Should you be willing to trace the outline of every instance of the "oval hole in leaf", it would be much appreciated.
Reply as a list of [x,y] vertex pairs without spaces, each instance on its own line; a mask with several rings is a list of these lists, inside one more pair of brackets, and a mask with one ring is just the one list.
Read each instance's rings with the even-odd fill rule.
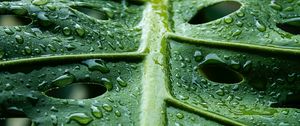
[[209,80],[214,82],[228,84],[233,84],[238,83],[242,81],[243,81],[243,76],[241,74],[234,70],[228,67],[223,64],[215,63],[211,63],[207,64],[204,64],[200,65],[199,69],[201,74]]
[[29,18],[23,17],[24,16],[10,15],[0,15],[0,26],[21,26],[28,25],[33,21]]
[[101,95],[105,93],[107,90],[103,85],[95,83],[88,82],[86,83],[82,82],[80,83],[76,83],[68,85],[64,87],[56,88],[51,89],[45,92],[46,95],[51,97],[63,99],[84,99],[93,98]]
[[224,1],[222,2],[221,2],[211,5],[207,7],[203,8],[196,13],[188,22],[188,23],[193,24],[201,24],[216,20],[232,13],[239,9],[241,6],[241,4],[237,2],[233,1]]
[[11,2],[20,1],[22,0],[1,0],[0,2]]
[[94,18],[101,20],[108,20],[108,16],[105,12],[90,8],[91,7],[77,6],[73,6],[70,8],[72,8],[85,14]]
[[277,27],[286,32],[290,33],[294,35],[299,35],[300,33],[300,16],[299,18],[295,18],[287,20],[283,23],[280,23],[276,25]]
[[300,109],[300,95],[299,93],[297,94],[287,95],[285,99],[283,99],[276,103],[271,104],[271,107],[278,108],[295,108]]
[[0,125],[3,126],[31,126],[32,122],[30,118],[27,118],[26,114],[21,110],[15,107],[11,107],[6,110],[7,111],[1,112],[1,114]]

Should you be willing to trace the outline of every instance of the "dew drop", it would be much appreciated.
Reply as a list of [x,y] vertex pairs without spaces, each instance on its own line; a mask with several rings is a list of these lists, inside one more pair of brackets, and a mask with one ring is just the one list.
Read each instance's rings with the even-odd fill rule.
[[58,124],[58,120],[56,115],[50,115],[51,121],[54,126],[56,126]]
[[220,96],[224,96],[225,94],[224,90],[220,89],[216,91],[216,94]]
[[81,37],[83,37],[85,35],[85,31],[80,25],[76,24],[75,26],[75,30],[77,34]]
[[86,65],[88,65],[86,66],[90,69],[88,70],[95,71],[100,71],[102,73],[108,73],[110,72],[109,68],[108,68],[103,60],[99,59],[91,59],[81,62]]
[[276,2],[272,0],[271,3],[272,4],[269,4],[270,7],[275,10],[279,11],[283,10],[282,9],[281,5],[280,5],[276,3],[274,3]]
[[6,85],[5,83],[5,88],[3,88],[7,91],[11,90],[15,87],[9,83],[7,83]]
[[5,54],[4,50],[0,48],[0,59],[2,59],[3,58]]
[[102,106],[105,111],[110,112],[114,109],[113,108],[111,105],[107,104],[103,104]]
[[20,35],[16,35],[15,38],[17,43],[19,44],[23,44],[24,42],[24,40],[22,36]]
[[48,0],[33,0],[32,3],[33,4],[38,6],[47,4],[48,2]]
[[257,20],[256,19],[255,24],[256,26],[259,31],[262,32],[266,31],[266,26],[259,21]]
[[101,81],[107,89],[108,91],[112,90],[113,86],[112,82],[108,79],[106,78],[101,78]]
[[98,107],[92,105],[91,107],[92,115],[96,117],[97,118],[102,118],[103,117],[103,113],[101,111]]
[[233,18],[229,16],[228,16],[224,18],[224,22],[228,24],[232,23],[233,22]]
[[243,32],[241,30],[237,30],[233,32],[232,35],[233,37],[238,36]]
[[115,114],[117,117],[121,117],[121,112],[117,110],[116,109]]
[[178,119],[183,119],[184,117],[185,116],[181,113],[177,113],[176,116]]
[[196,62],[200,62],[203,58],[202,52],[198,50],[197,49],[194,53],[194,58]]
[[65,36],[69,36],[71,33],[71,29],[68,27],[64,27],[63,29],[63,33]]
[[75,76],[71,74],[67,74],[60,76],[52,81],[52,85],[53,83],[54,85],[59,87],[63,87],[74,82],[75,78]]
[[5,28],[4,31],[7,35],[13,35],[14,33],[15,32],[8,28]]
[[92,121],[93,121],[93,118],[92,118],[86,114],[84,113],[72,113],[74,114],[70,114],[68,117],[68,122],[72,121],[72,120],[80,124],[85,125],[86,125]]
[[120,86],[125,87],[127,86],[127,82],[126,82],[119,76],[118,78],[117,76],[117,81]]
[[25,53],[27,54],[31,54],[32,53],[32,49],[28,46],[23,47],[25,48]]

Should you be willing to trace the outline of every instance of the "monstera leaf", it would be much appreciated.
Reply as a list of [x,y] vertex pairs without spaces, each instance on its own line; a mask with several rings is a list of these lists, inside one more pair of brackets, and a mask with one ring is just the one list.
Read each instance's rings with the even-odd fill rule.
[[0,125],[9,126],[15,126],[17,121],[25,126],[64,126],[87,125],[93,126],[110,125],[172,126],[211,125],[300,125],[300,31],[300,2],[296,0],[156,0],[149,1],[126,0],[1,0],[0,5],[0,71]]

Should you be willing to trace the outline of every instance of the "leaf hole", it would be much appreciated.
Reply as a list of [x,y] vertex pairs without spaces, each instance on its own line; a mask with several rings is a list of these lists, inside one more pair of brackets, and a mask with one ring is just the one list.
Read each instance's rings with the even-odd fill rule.
[[242,5],[238,2],[232,1],[225,1],[221,2],[211,5],[207,7],[203,8],[196,13],[188,22],[188,23],[193,24],[201,24],[213,21],[226,16],[234,12],[240,8],[241,6]]
[[11,107],[6,110],[1,112],[0,125],[3,126],[31,126],[32,124],[32,123],[31,119],[26,116],[26,115],[22,110],[15,107]]
[[103,11],[100,11],[90,7],[80,6],[74,6],[70,7],[85,14],[91,17],[101,20],[107,20],[109,19],[107,14]]
[[32,21],[31,19],[23,16],[13,15],[0,15],[0,26],[22,26],[29,25]]
[[0,0],[0,2],[11,2],[20,1],[22,0]]
[[100,84],[95,83],[91,82],[81,82],[79,83],[75,83],[68,85],[64,87],[59,87],[53,88],[45,92],[46,95],[51,97],[63,99],[86,99],[93,98],[99,96],[103,94],[107,91],[106,87]]
[[284,31],[294,35],[299,35],[300,33],[300,16],[299,18],[295,18],[291,19],[288,20],[283,23],[276,24],[277,27]]
[[299,94],[295,94],[287,95],[285,99],[279,100],[279,102],[271,104],[271,107],[278,108],[295,108],[300,109],[300,94],[298,93]]
[[217,63],[211,63],[207,64],[201,64],[199,68],[201,74],[209,80],[214,82],[228,84],[232,84],[239,83],[243,81],[243,76],[241,74],[234,70],[228,67],[223,64]]

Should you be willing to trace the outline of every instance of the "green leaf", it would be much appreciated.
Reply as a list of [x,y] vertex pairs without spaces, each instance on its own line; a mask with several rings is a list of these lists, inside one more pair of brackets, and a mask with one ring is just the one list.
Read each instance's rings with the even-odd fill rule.
[[182,125],[300,125],[300,85],[300,48],[299,25],[300,3],[295,0],[278,1],[270,0],[239,0],[231,1],[209,0],[73,0],[3,0],[0,4],[0,125],[9,126],[20,125],[63,126],[86,125],[92,126],[107,125],[139,125],[143,126]]

